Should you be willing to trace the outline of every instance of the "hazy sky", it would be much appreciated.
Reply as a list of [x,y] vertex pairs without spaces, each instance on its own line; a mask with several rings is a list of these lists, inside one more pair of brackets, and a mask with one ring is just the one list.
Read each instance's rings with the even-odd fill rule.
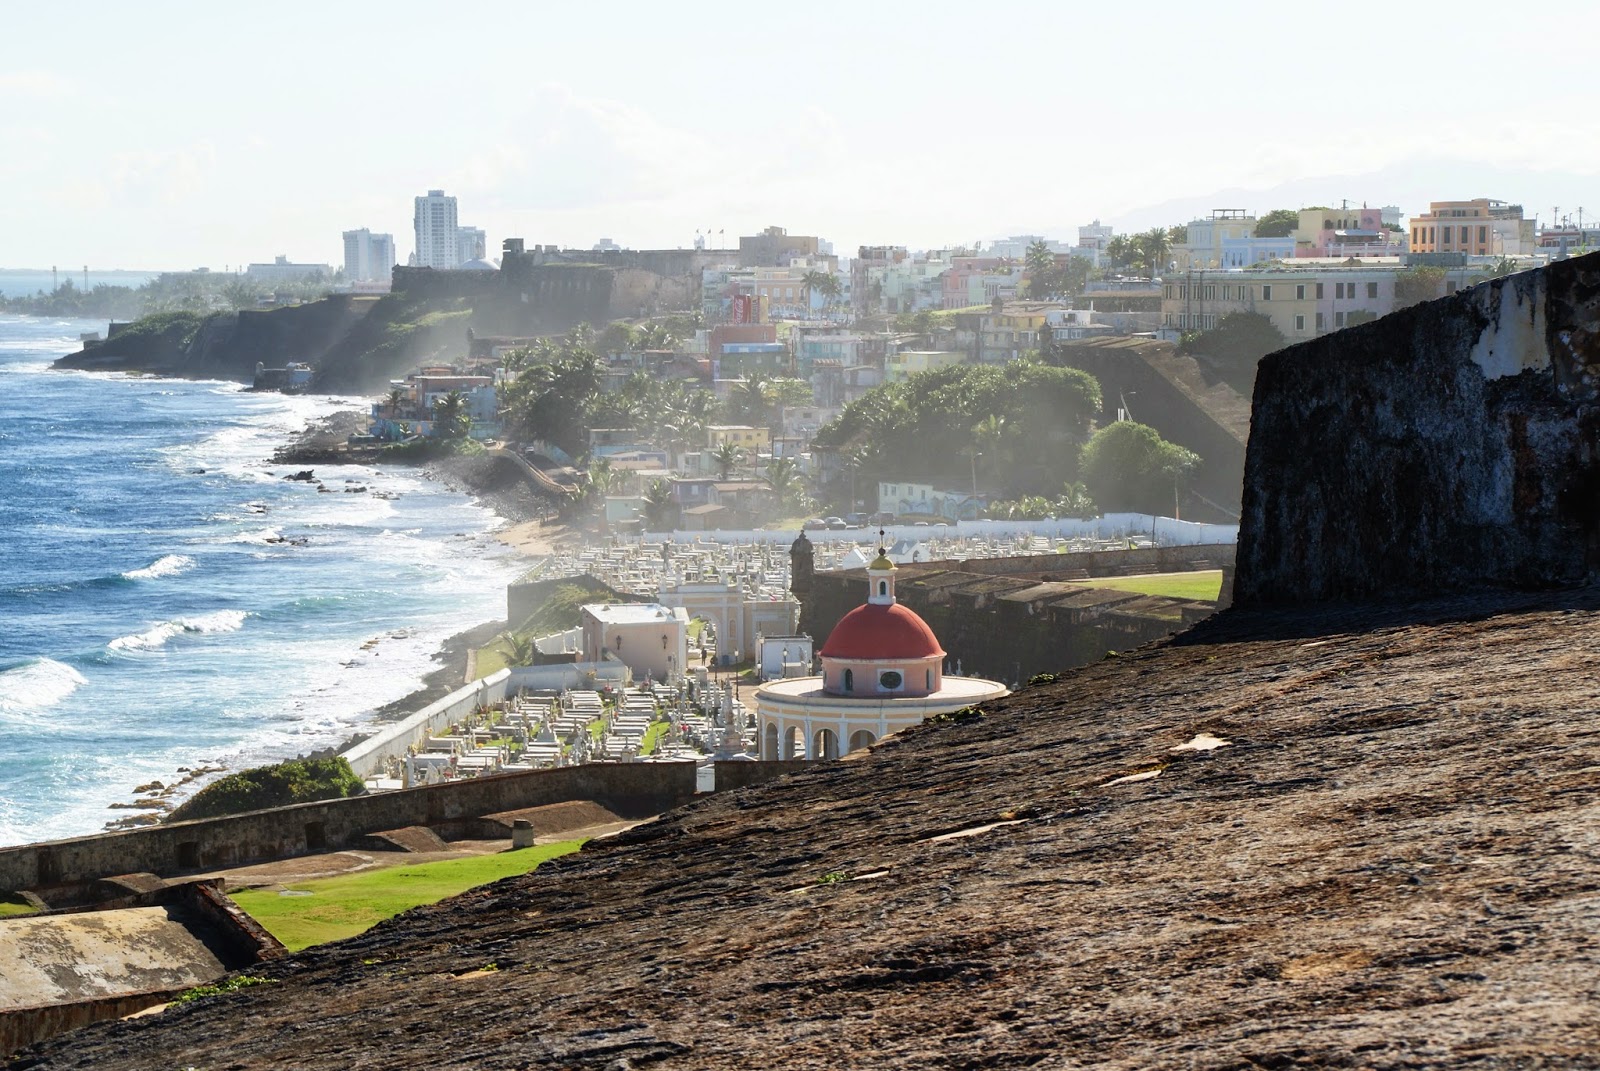
[[831,239],[842,254],[871,241],[926,247],[1030,231],[1060,236],[1095,215],[1122,228],[1173,222],[1218,190],[1255,211],[1347,197],[1422,211],[1427,199],[1484,196],[1523,200],[1543,217],[1585,204],[1600,218],[1600,148],[1593,71],[1563,44],[1596,39],[1600,4],[1551,0],[1531,5],[1347,1],[1333,4],[1145,2],[830,2],[778,4],[319,1],[254,4],[0,1],[0,267],[219,268],[273,257],[340,263],[340,231],[363,226],[394,233],[402,260],[411,249],[411,198],[439,186],[459,197],[461,223],[484,227],[494,250],[504,236],[587,247],[604,235],[632,247],[689,246],[698,227],[737,236],[770,224]]

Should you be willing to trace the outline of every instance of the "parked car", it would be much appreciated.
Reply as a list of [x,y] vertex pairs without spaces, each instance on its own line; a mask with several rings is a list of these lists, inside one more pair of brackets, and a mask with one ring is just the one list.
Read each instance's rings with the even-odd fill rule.
[[825,520],[815,518],[804,521],[802,528],[805,531],[817,531],[828,530],[829,526]]
[[846,530],[851,526],[843,519],[836,516],[831,516],[823,519],[828,530]]

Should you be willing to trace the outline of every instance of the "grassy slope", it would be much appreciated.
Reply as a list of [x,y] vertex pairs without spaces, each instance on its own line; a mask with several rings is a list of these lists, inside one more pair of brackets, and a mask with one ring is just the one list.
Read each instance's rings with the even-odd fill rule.
[[530,871],[543,861],[578,850],[583,841],[576,840],[462,859],[388,868],[297,883],[288,888],[310,896],[284,896],[276,890],[252,889],[230,894],[234,900],[292,951],[359,934],[377,923],[412,908],[442,900],[473,887]]
[[1201,571],[1144,576],[1100,578],[1085,582],[1085,586],[1204,601],[1214,601],[1219,597],[1222,575],[1220,570]]
[[11,916],[34,914],[37,909],[19,897],[14,899],[10,898],[0,899],[0,918]]

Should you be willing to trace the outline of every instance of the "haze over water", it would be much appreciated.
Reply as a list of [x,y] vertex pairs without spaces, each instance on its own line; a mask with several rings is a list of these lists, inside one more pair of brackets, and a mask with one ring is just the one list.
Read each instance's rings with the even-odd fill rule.
[[[337,744],[369,722],[372,710],[416,688],[442,638],[504,614],[504,584],[522,568],[485,534],[498,519],[411,469],[325,468],[317,471],[331,493],[282,478],[291,468],[266,464],[272,451],[319,414],[362,405],[358,400],[247,393],[234,384],[51,371],[49,361],[75,349],[79,332],[105,329],[105,323],[0,316],[0,545],[0,845],[94,833],[108,820],[138,812],[107,809],[149,780],[173,781],[177,767],[223,762],[237,769]],[[349,482],[396,497],[343,492]]]

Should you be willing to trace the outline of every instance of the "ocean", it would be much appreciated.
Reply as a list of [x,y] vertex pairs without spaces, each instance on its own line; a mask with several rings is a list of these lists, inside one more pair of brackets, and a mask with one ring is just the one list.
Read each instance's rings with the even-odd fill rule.
[[[12,297],[31,296],[41,292],[50,293],[57,284],[69,282],[82,289],[85,284],[85,276],[81,266],[75,270],[64,266],[56,276],[47,270],[27,269],[0,269],[0,296]],[[137,289],[158,276],[159,272],[131,271],[90,271],[87,275],[87,289],[103,284]],[[98,327],[103,332],[106,325],[102,324]]]
[[406,467],[317,467],[325,488],[284,479],[291,467],[270,465],[271,452],[320,415],[365,405],[361,399],[253,394],[234,384],[51,370],[49,361],[75,349],[80,332],[105,329],[105,323],[0,315],[0,710],[0,845],[93,834],[108,821],[139,812],[109,807],[148,781],[174,782],[179,767],[257,765],[340,743],[372,722],[373,711],[417,688],[443,638],[504,615],[505,585],[527,565],[487,535],[500,522],[489,510]]

